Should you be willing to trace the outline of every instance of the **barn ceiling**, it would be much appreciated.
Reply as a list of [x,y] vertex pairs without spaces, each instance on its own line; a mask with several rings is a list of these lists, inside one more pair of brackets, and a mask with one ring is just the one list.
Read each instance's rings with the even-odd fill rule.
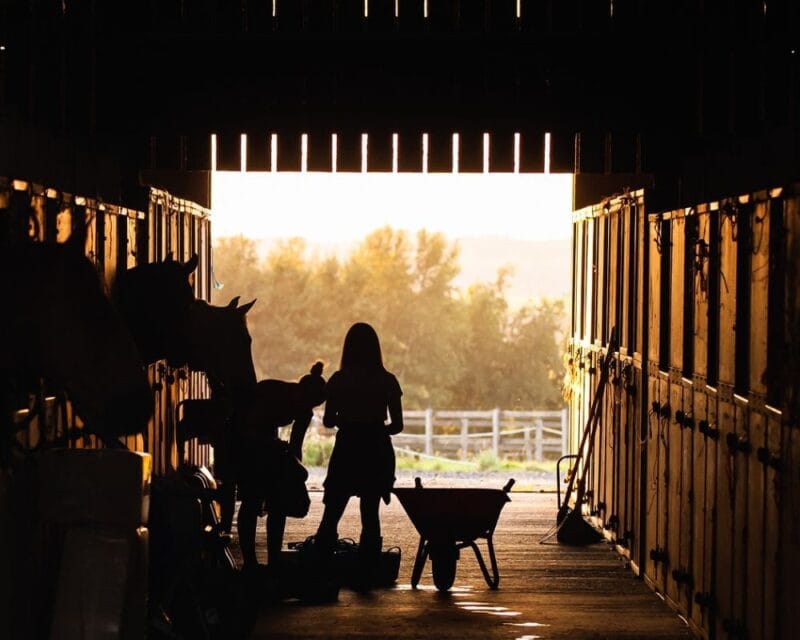
[[489,130],[505,140],[516,131],[537,140],[545,131],[553,132],[555,165],[571,170],[575,159],[575,133],[580,133],[583,170],[602,170],[612,135],[621,170],[630,170],[635,152],[649,170],[699,152],[729,150],[735,143],[795,125],[798,107],[798,3],[748,0],[728,3],[607,0],[241,0],[237,2],[174,0],[110,3],[7,0],[0,5],[1,107],[3,115],[70,136],[88,137],[127,150],[140,166],[208,168],[208,133],[218,133],[224,151],[244,132],[263,139],[272,131],[291,137],[303,132],[340,132],[344,139],[366,131],[380,139],[399,131],[402,140],[417,140],[421,131],[434,137],[459,132],[468,139]]

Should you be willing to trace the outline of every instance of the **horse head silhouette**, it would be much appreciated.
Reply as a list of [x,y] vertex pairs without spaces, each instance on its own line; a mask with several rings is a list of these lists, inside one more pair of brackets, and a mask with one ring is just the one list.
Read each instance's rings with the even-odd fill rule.
[[184,326],[189,308],[196,300],[190,279],[198,264],[198,257],[196,253],[185,263],[173,260],[171,255],[164,261],[140,265],[129,269],[120,275],[115,283],[112,296],[134,337],[145,362],[151,364],[164,358],[177,366],[181,366],[187,357],[182,347]]
[[186,351],[186,363],[192,369],[206,372],[213,395],[227,397],[239,402],[253,392],[256,384],[256,378],[251,349],[252,340],[247,327],[247,314],[257,300],[239,306],[238,295],[226,306],[215,306],[196,299],[187,311],[183,338]]

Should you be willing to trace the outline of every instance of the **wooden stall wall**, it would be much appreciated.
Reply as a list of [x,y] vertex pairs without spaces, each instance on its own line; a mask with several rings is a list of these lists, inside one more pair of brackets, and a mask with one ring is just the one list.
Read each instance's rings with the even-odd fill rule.
[[[696,635],[708,638],[791,638],[794,630],[787,615],[799,595],[795,577],[800,566],[800,493],[798,417],[798,347],[793,339],[800,329],[800,187],[793,185],[665,212],[645,214],[642,191],[603,202],[575,213],[575,250],[584,253],[574,259],[573,302],[582,305],[587,291],[594,316],[587,329],[579,311],[574,314],[570,352],[574,362],[571,403],[575,438],[586,422],[585,410],[597,384],[595,368],[612,325],[620,330],[620,345],[600,418],[591,464],[587,511],[642,578],[685,618]],[[592,245],[590,227],[598,232],[597,251],[585,253],[584,244]]]
[[614,361],[609,384],[603,397],[593,450],[594,454],[588,476],[588,510],[594,521],[616,545],[619,551],[628,558],[636,572],[642,566],[645,543],[642,522],[644,476],[646,472],[642,425],[641,384],[647,378],[643,373],[642,340],[644,324],[640,303],[647,295],[646,260],[640,252],[647,236],[644,191],[635,191],[574,213],[573,304],[575,308],[569,351],[570,366],[571,444],[575,449],[589,418],[589,410],[599,378],[598,364],[606,351],[611,330],[616,327],[620,342]]
[[[208,300],[210,296],[210,222],[208,210],[188,201],[177,198],[162,190],[150,189],[148,211],[139,211],[63,192],[24,181],[0,179],[0,215],[12,225],[19,225],[21,232],[37,242],[64,242],[77,233],[87,256],[95,265],[108,294],[117,275],[129,267],[164,259],[171,254],[174,259],[186,261],[195,252],[200,258],[194,284],[197,297]],[[182,399],[207,397],[209,391],[203,374],[185,369],[170,369],[164,361],[151,365],[149,373],[155,400],[155,411],[145,434],[123,438],[128,449],[151,453],[154,473],[163,474],[177,464],[174,437],[174,424],[177,405]],[[68,399],[57,394],[47,392],[42,399],[43,410],[19,435],[20,443],[29,449],[41,440],[57,437],[72,427],[81,427],[80,419],[74,415]],[[208,445],[193,444],[187,448],[187,461],[192,464],[210,465],[213,459]],[[70,445],[79,448],[100,446],[95,437],[88,435],[74,440]],[[33,408],[19,407],[16,418],[23,421]]]
[[[208,210],[192,202],[173,196],[165,190],[150,188],[147,216],[148,225],[147,262],[162,261],[170,257],[176,260],[187,261],[195,252],[200,258],[194,281],[195,295],[204,300],[210,300],[210,222]],[[153,416],[148,427],[148,435],[155,473],[163,473],[178,464],[175,436],[175,426],[179,402],[189,398],[206,398],[209,394],[204,375],[184,368],[172,369],[163,361],[150,365],[149,374],[154,393],[155,407]],[[191,464],[210,466],[213,460],[209,446],[192,441],[186,447],[187,461]]]
[[768,499],[769,516],[778,516],[771,521],[774,527],[768,533],[768,541],[777,538],[776,542],[784,557],[769,557],[767,566],[777,571],[777,580],[768,580],[765,601],[776,614],[775,629],[787,638],[794,622],[791,613],[799,600],[797,577],[800,573],[800,449],[800,384],[800,342],[796,338],[800,333],[800,209],[800,189],[795,188],[794,197],[787,198],[783,208],[782,233],[775,233],[778,257],[773,260],[786,270],[788,286],[770,297],[770,311],[775,310],[776,324],[785,330],[770,346],[769,370],[775,378],[775,392],[770,394],[771,405],[780,405],[783,410],[783,428],[779,430],[780,416],[773,413],[769,424],[767,481],[772,491],[778,490],[777,501]]

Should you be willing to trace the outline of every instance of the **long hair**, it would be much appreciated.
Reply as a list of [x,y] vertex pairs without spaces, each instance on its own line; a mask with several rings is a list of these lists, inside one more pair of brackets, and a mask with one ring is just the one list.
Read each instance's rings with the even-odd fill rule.
[[378,335],[372,326],[366,323],[359,322],[352,325],[345,336],[340,365],[340,369],[357,368],[371,370],[383,368],[382,354]]

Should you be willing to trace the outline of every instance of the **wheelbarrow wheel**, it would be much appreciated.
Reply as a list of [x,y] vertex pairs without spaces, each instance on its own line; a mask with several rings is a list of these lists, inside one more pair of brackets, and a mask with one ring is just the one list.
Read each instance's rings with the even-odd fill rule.
[[454,582],[458,557],[458,550],[454,544],[437,546],[431,550],[431,557],[433,580],[436,587],[439,591],[448,591],[452,586]]

